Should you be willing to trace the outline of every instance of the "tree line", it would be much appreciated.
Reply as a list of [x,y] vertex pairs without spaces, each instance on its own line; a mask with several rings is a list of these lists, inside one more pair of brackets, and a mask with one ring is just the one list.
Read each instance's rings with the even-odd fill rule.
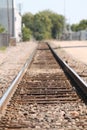
[[79,31],[87,29],[87,20],[85,19],[81,20],[78,24],[72,24],[71,29],[71,30],[76,32]]
[[49,39],[54,38],[54,39],[56,38],[60,38],[62,34],[64,26],[65,19],[63,15],[60,15],[51,11],[47,10],[43,11],[42,11],[34,15],[33,14],[29,12],[24,14],[22,17],[22,24],[23,26],[22,31],[23,37],[23,41],[29,40],[29,39],[33,38],[37,40]]
[[[65,22],[66,18],[62,15],[61,15],[49,10],[45,10],[40,12],[39,12],[35,14],[35,15],[29,12],[26,13],[22,15],[22,37],[23,41],[27,41],[31,39],[41,40],[46,39],[61,39],[62,37],[62,35],[64,31],[65,23],[67,24],[66,27],[68,31],[70,27],[71,29],[71,30],[76,32],[79,31],[87,29],[87,20],[85,19],[82,20],[78,23],[70,25]],[[1,24],[0,26],[0,33],[5,32],[6,32],[6,30]]]
[[[22,31],[23,41],[30,40],[32,38],[37,39],[35,40],[51,39],[61,39],[62,37],[62,36],[64,29],[65,25],[63,24],[65,24],[65,20],[66,18],[62,15],[55,13],[49,10],[46,10],[42,11],[34,15],[33,14],[29,12],[25,13],[22,17],[22,26],[23,24]],[[68,25],[67,23],[66,27],[68,31],[70,26],[71,30],[76,32],[78,31],[87,29],[87,20],[85,19],[86,20],[82,20],[77,24]]]

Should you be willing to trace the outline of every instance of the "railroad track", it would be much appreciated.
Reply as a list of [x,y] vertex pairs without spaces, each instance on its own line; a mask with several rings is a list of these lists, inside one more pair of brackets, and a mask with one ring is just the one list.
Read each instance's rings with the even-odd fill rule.
[[[73,77],[74,79],[72,83],[72,78],[70,77],[71,71],[67,74],[68,76],[67,78],[66,74],[65,74],[67,70],[63,64],[61,68],[60,65],[61,63],[62,65],[60,58],[59,60],[60,64],[58,64],[56,55],[54,54],[56,53],[49,49],[51,47],[44,43],[39,43],[38,48],[34,57],[30,65],[17,86],[16,90],[13,95],[5,111],[5,115],[1,117],[0,124],[0,128],[8,130],[10,129],[14,130],[12,129],[30,128],[31,120],[29,117],[27,112],[31,112],[28,110],[27,110],[31,104],[35,105],[36,104],[43,106],[44,105],[66,104],[67,103],[80,103],[84,102],[82,100],[77,93],[76,90],[75,85],[77,88],[80,84],[80,92],[84,93],[86,96],[86,92],[82,92],[86,90],[84,82],[78,81],[78,79],[75,83],[75,78],[79,77]],[[83,85],[83,89],[81,90],[81,85]],[[64,68],[65,68],[65,70],[61,69]],[[68,78],[69,76],[70,78],[70,79]],[[33,111],[32,114],[34,114]],[[56,61],[55,59],[56,57]],[[22,117],[22,121],[21,119]]]
[[[54,51],[55,49],[56,54],[57,52],[60,57],[61,55],[61,59],[63,59],[71,68],[75,70],[78,75],[87,83],[87,64],[81,62],[76,60],[76,59],[72,57],[72,59],[70,55],[69,55],[65,52],[64,52],[65,51],[60,48],[62,47],[55,46],[57,47],[52,47]],[[60,50],[61,50],[61,51],[60,52]],[[63,54],[62,52],[63,51]]]

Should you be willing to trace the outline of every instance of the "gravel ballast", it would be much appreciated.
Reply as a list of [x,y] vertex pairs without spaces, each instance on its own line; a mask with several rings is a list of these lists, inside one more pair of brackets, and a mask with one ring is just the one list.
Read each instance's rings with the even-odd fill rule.
[[[1,123],[5,122],[5,121],[9,120],[13,123],[17,122],[17,124],[26,126],[26,128],[22,128],[19,130],[87,130],[87,107],[83,102],[81,103],[69,103],[63,104],[47,105],[42,105],[34,104],[23,106],[19,104],[19,108],[18,108],[14,110],[17,112],[14,119],[14,111],[12,107],[12,112],[11,110],[9,118],[7,117],[2,117]],[[58,54],[71,66],[76,69],[76,71],[80,73],[85,70],[87,70],[87,66],[81,62],[76,60],[73,56],[68,54],[59,47],[58,49],[55,49]],[[12,78],[18,71],[24,63],[27,58],[23,58],[24,53],[19,56],[20,53],[17,53],[16,49],[14,46],[15,52],[15,53],[13,57],[12,56],[12,60],[14,56],[15,58],[15,54],[18,54],[18,57],[20,57],[20,62],[19,64],[19,60],[14,60],[18,63],[14,63],[14,61],[10,60],[10,62],[7,62],[7,67],[9,63],[9,68],[7,72],[9,72],[6,74],[12,73],[13,75],[11,79],[12,81]],[[25,51],[24,50],[24,48],[20,49],[21,54],[23,50],[23,52],[27,52],[25,55],[29,56],[31,50],[31,46],[27,43],[27,46],[24,44],[26,47]],[[4,77],[5,75],[4,64],[2,64],[4,73],[3,78],[3,82],[5,78]],[[51,43],[51,46],[56,47],[55,43]],[[15,72],[16,64],[18,68],[17,71],[17,72]],[[9,130],[9,129],[10,128],[7,128],[5,129],[2,130]],[[35,43],[33,48],[37,45]],[[13,67],[13,69],[11,65],[15,66]],[[6,77],[7,78],[8,78],[8,74]],[[14,107],[16,108],[16,106],[12,106]],[[10,52],[13,52],[13,48],[12,51]],[[28,48],[29,45],[30,48]],[[3,129],[1,128],[0,130],[1,130]],[[11,130],[13,130],[14,129],[10,129]],[[20,44],[19,46],[21,46]],[[1,68],[0,70],[1,72]],[[33,71],[35,71],[34,69]],[[29,50],[30,49],[30,52]]]
[[0,99],[8,87],[11,83],[12,81],[18,73],[22,67],[25,63],[26,61],[29,57],[37,45],[37,43],[33,42],[27,42],[23,43],[19,43],[15,46],[11,46],[6,49],[7,50],[1,51],[0,52]]

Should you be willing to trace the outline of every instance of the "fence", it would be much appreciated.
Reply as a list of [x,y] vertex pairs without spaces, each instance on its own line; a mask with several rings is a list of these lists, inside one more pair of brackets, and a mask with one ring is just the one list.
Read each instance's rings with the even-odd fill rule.
[[0,47],[7,46],[9,46],[9,35],[6,33],[0,33]]
[[73,31],[65,33],[64,36],[65,38],[62,40],[87,40],[87,30],[83,30],[76,32],[71,32]]

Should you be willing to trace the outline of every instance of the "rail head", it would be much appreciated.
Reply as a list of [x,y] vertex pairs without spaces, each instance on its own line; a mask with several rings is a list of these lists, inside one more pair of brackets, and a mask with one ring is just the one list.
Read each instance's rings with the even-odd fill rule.
[[85,95],[86,97],[87,95],[87,85],[85,81],[71,68],[67,63],[60,58],[49,44],[50,43],[47,43],[49,47],[56,59],[60,64],[62,67],[63,69],[64,67],[64,70],[74,81],[82,91]]

